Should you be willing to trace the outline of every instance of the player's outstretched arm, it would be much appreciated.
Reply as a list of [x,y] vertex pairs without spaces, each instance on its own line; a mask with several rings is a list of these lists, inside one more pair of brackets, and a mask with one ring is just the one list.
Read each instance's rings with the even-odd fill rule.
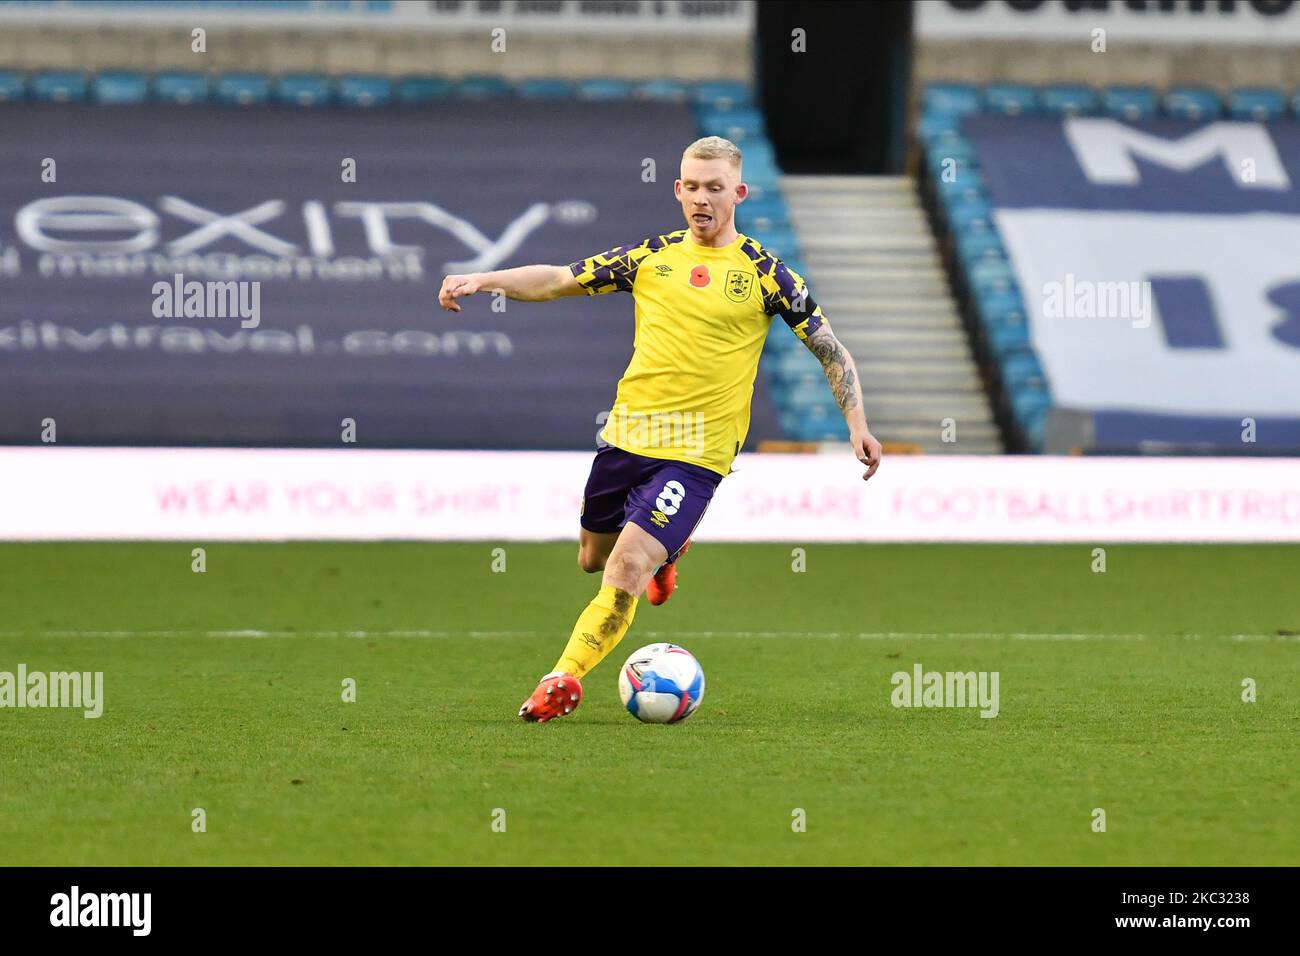
[[584,291],[567,266],[530,265],[509,269],[480,273],[449,275],[444,278],[439,295],[439,303],[446,310],[456,312],[462,311],[455,299],[482,291],[500,292],[508,298],[521,301],[547,301],[566,296],[581,295]]
[[863,476],[866,481],[878,470],[882,452],[880,442],[871,434],[866,420],[860,385],[852,356],[837,339],[828,323],[824,322],[806,338],[805,344],[820,361],[832,392],[843,414],[850,431],[850,442],[856,457],[869,467]]

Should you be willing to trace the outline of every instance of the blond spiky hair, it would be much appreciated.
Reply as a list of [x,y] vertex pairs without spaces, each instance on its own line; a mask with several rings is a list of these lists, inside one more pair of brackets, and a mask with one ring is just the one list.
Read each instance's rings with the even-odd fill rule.
[[683,158],[708,159],[727,159],[735,168],[740,168],[742,161],[742,153],[738,146],[729,140],[718,136],[707,136],[699,139],[689,145],[683,153]]

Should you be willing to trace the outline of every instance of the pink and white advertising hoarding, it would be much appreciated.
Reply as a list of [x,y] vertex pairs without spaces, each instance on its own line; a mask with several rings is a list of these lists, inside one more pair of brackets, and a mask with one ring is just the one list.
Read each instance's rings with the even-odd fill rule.
[[[581,493],[591,459],[590,453],[329,450],[74,448],[0,447],[0,539],[286,540],[291,539],[539,540],[576,539]],[[1087,458],[1032,456],[889,456],[871,482],[861,481],[861,467],[847,452],[843,455],[742,455],[721,486],[696,534],[700,540],[822,542],[1300,541],[1300,459],[1229,458]]]

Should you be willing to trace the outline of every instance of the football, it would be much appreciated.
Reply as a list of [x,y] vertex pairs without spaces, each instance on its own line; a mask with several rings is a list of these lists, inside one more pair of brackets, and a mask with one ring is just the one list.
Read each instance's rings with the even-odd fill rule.
[[618,675],[620,696],[628,712],[644,723],[673,723],[683,721],[697,709],[705,691],[704,673],[697,659],[685,648],[669,643],[656,643],[639,648],[627,659]]

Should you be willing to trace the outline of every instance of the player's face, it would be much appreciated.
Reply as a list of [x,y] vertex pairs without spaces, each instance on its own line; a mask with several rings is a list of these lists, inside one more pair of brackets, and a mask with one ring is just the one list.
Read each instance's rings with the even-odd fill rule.
[[734,235],[734,208],[747,194],[747,188],[740,180],[740,171],[726,159],[700,159],[687,157],[682,159],[681,176],[675,183],[675,194],[681,203],[686,221],[695,241],[703,245],[711,245],[720,237],[729,238]]

